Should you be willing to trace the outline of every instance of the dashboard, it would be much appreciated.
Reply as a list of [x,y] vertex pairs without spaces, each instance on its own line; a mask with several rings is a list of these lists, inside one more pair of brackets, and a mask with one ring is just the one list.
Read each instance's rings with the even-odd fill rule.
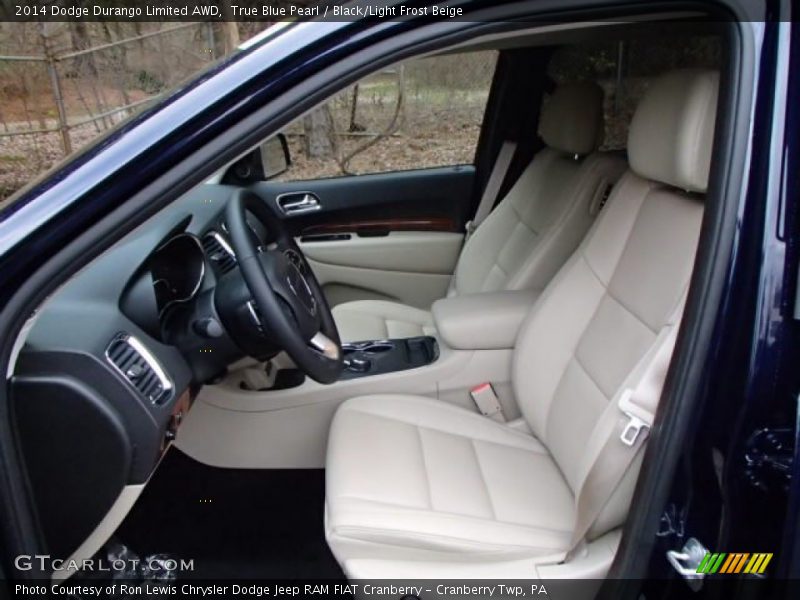
[[[260,358],[277,352],[262,329],[252,326],[246,334],[260,338],[250,349],[226,335],[215,306],[214,292],[220,282],[235,278],[237,266],[222,216],[234,186],[207,184],[194,189],[108,250],[50,297],[32,317],[27,339],[18,357],[12,381],[12,400],[22,453],[42,521],[42,529],[53,556],[68,557],[101,520],[125,486],[145,483],[173,438],[199,387],[224,374],[226,365],[258,349]],[[251,233],[264,245],[265,232],[253,224]]]

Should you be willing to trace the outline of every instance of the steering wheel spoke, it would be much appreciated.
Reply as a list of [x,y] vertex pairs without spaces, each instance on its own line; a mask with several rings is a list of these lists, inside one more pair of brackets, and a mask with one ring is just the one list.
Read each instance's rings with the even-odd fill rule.
[[[303,371],[318,382],[331,383],[338,379],[342,369],[342,353],[337,328],[324,294],[300,249],[286,230],[283,223],[255,193],[249,190],[238,190],[232,195],[226,210],[226,218],[233,248],[239,262],[241,275],[266,326],[277,342]],[[258,219],[275,238],[274,247],[270,247],[266,253],[260,253],[248,231],[247,212]]]
[[342,354],[340,346],[319,330],[309,341],[309,346],[314,350],[326,358],[332,360],[338,360],[341,358]]

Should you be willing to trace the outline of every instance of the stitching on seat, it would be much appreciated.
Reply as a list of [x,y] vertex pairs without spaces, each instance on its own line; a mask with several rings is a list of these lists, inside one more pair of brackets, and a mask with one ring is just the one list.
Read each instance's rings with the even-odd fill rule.
[[429,472],[425,452],[424,441],[422,435],[422,431],[420,427],[414,425],[414,429],[416,430],[419,442],[423,465],[424,477],[428,493],[428,504],[431,510],[435,510],[433,503],[432,486],[429,476]]
[[[468,439],[474,441],[481,441],[482,443],[491,444],[504,448],[513,449],[534,454],[538,456],[547,456],[548,452],[541,452],[536,449],[523,448],[516,445],[502,443],[491,440],[474,438],[434,427],[419,425],[414,425],[420,430],[424,429],[456,437]],[[518,434],[521,436],[525,434]]]
[[[540,231],[534,229],[532,225],[528,224],[524,219],[524,216],[512,202],[511,207],[517,217],[517,225],[521,224],[538,238],[540,235]],[[504,243],[503,248],[507,247],[508,240]]]
[[493,520],[499,521],[492,497],[491,490],[486,479],[482,463],[479,454],[477,446],[477,442],[474,438],[469,438],[470,445],[472,448],[475,458],[479,475],[482,482],[487,497]]
[[[484,543],[473,539],[418,532],[410,532],[403,530],[390,529],[386,528],[376,529],[353,526],[334,526],[334,532],[343,537],[349,537],[358,541],[365,541],[401,547],[409,547],[401,543],[387,543],[383,541],[378,542],[373,539],[355,537],[358,532],[369,533],[378,531],[395,534],[402,541],[413,541],[421,538],[436,541],[449,541],[472,544],[473,548],[491,550],[500,554],[506,553],[507,549],[556,551],[565,549],[561,546],[534,546],[510,544],[504,545],[489,543]],[[437,550],[425,548],[429,551],[449,551],[445,549]]]
[[609,397],[604,391],[594,376],[589,370],[582,362],[577,352],[573,353],[573,359],[576,363],[584,372],[590,380],[600,392],[603,397],[609,402]]
[[[402,423],[420,429],[426,429],[437,432],[452,435],[459,437],[467,437],[453,432],[428,425],[420,425],[413,421],[405,420],[400,417],[391,417],[381,414],[364,410],[360,407],[345,406],[340,410],[356,412],[372,417]],[[483,422],[485,418],[475,413],[468,413],[470,418],[480,419],[483,426],[499,429],[508,434],[521,441],[526,441],[537,438],[521,433],[493,421],[489,421]],[[523,447],[513,444],[505,444],[497,441],[484,439],[479,439],[478,441],[489,444],[494,444],[501,447],[515,449],[534,454],[538,456],[548,456],[549,453],[543,448],[529,448]],[[455,407],[448,406],[443,408],[451,408],[455,409]]]
[[[498,265],[506,276],[507,279],[511,277],[511,270],[519,272],[533,254],[540,244],[543,236],[526,225],[522,223],[531,233],[523,240],[525,247],[524,257],[517,257],[516,262],[513,257],[508,257],[508,266],[501,264],[506,256],[506,251],[514,238],[515,238],[517,227],[510,233],[502,248],[498,254],[494,264]],[[512,263],[517,262],[517,264]]]
[[[502,527],[506,527],[523,529],[532,533],[541,534],[553,533],[557,535],[568,534],[572,534],[572,528],[564,529],[549,528],[522,523],[469,515],[443,510],[434,510],[437,517],[445,518],[445,519],[462,521],[467,520],[498,525]],[[346,496],[338,496],[337,501],[345,501],[349,500],[377,505],[399,510],[412,512],[419,511],[431,512],[425,509],[368,498],[348,495]]]
[[508,276],[508,272],[506,270],[498,261],[494,261],[491,268],[490,268],[489,272],[490,274],[492,269],[496,269],[500,271],[502,275],[506,276],[507,277]]
[[[593,268],[582,250],[577,253],[577,259],[583,262],[587,267],[591,275],[595,277],[605,292],[607,292],[607,287],[603,282],[599,275]],[[554,402],[551,396],[551,400],[547,405],[544,412],[544,425],[545,435],[549,438],[549,427],[550,417]],[[588,330],[588,324],[581,333],[571,350],[571,358],[576,359],[579,348]],[[553,396],[561,387],[568,371],[569,361],[568,361],[553,391]],[[602,303],[605,294],[603,294],[597,302],[588,323],[593,322],[597,315]]]
[[493,262],[489,269],[484,276],[483,280],[481,283],[480,291],[484,292],[494,290],[489,286],[492,273],[495,269],[501,272],[501,278],[504,282],[503,286],[508,280],[508,274],[504,270],[497,262]]
[[657,333],[639,314],[612,293],[610,289],[611,283],[618,271],[620,263],[625,255],[631,242],[632,235],[641,216],[644,207],[653,191],[651,186],[644,194],[644,198],[639,204],[636,215],[628,232],[621,252],[618,257],[608,281],[605,284],[582,251],[581,254],[592,272],[604,286],[607,295],[614,300],[641,322],[651,331]]
[[651,187],[645,192],[643,200],[639,204],[635,217],[628,232],[622,249],[616,261],[612,272],[607,283],[606,283],[593,266],[585,252],[586,244],[582,244],[580,248],[580,255],[584,260],[593,274],[608,292],[611,281],[616,273],[623,256],[624,256],[630,242],[632,234],[641,215],[642,209],[653,188]]
[[[580,259],[582,259],[588,268],[590,272],[597,280],[603,288],[606,292],[608,288],[608,283],[606,283],[600,275],[595,269],[585,252],[581,249],[578,255]],[[615,268],[616,271],[616,265]]]
[[652,328],[650,324],[645,321],[645,320],[623,301],[611,292],[610,288],[606,286],[606,296],[607,296],[616,302],[627,312],[632,316],[650,331],[657,335],[658,331]]
[[[543,246],[558,238],[559,229],[566,221],[570,220],[578,210],[588,210],[584,206],[585,202],[579,201],[587,198],[576,199],[580,195],[587,195],[590,202],[595,193],[588,194],[588,192],[597,189],[599,185],[605,181],[610,161],[602,159],[596,152],[586,158],[576,174],[576,180],[567,197],[573,201],[566,203],[566,208],[562,208],[558,214],[545,229],[537,233],[537,242],[534,247]],[[530,251],[511,281],[520,279],[522,272],[529,268],[539,256]],[[587,192],[586,188],[591,188]],[[526,275],[530,275],[529,270]]]

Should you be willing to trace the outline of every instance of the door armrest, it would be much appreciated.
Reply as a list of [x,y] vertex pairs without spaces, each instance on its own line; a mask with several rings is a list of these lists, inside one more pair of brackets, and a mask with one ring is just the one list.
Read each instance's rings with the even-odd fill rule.
[[523,321],[542,290],[516,290],[464,295],[438,300],[431,306],[436,329],[441,340],[450,348],[462,350],[506,349],[514,347],[517,334]]

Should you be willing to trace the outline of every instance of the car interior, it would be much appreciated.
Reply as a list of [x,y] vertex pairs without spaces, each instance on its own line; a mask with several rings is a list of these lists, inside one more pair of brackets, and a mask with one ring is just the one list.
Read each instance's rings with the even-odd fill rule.
[[[605,578],[615,558],[634,494],[649,429],[658,426],[657,408],[690,289],[715,153],[718,104],[725,98],[726,38],[718,23],[673,19],[660,22],[559,23],[473,39],[410,60],[492,53],[492,71],[467,162],[334,176],[291,178],[296,147],[289,128],[269,138],[161,211],[93,261],[36,309],[18,340],[12,378],[14,421],[42,534],[51,555],[78,561],[120,552],[194,558],[196,571],[183,577],[312,577],[322,579],[477,578]],[[554,64],[589,57],[564,76],[554,75]],[[698,40],[713,52],[658,52],[665,47],[694,48]],[[624,90],[631,110],[615,105]],[[81,577],[79,569],[50,575]]]

